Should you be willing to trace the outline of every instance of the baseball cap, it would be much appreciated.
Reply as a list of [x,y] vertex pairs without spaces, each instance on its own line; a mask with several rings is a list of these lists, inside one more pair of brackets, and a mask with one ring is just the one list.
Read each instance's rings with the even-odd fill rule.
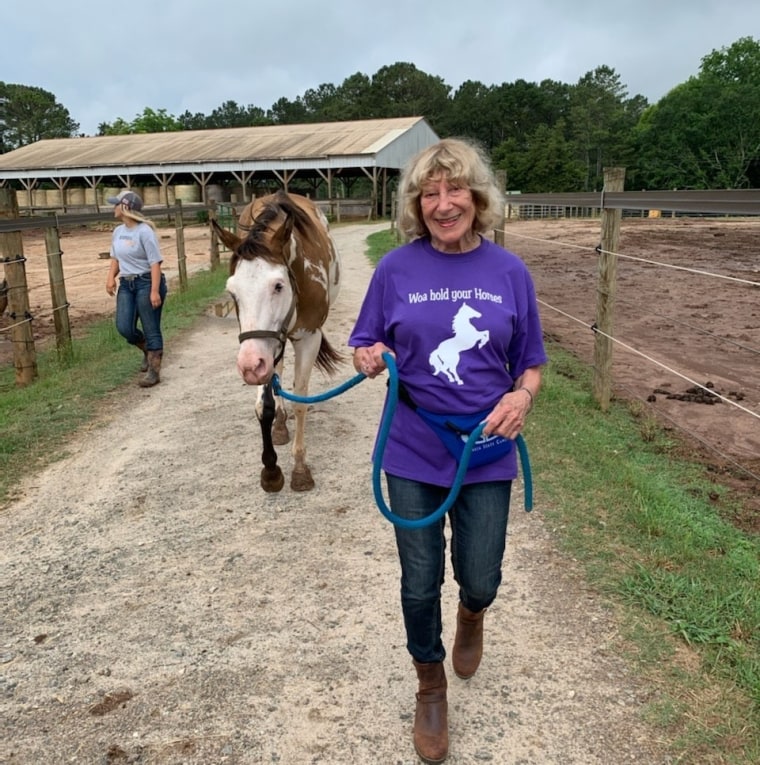
[[107,197],[107,203],[112,205],[121,204],[126,205],[128,210],[139,212],[143,206],[143,201],[139,195],[132,191],[125,189],[120,192],[117,197]]

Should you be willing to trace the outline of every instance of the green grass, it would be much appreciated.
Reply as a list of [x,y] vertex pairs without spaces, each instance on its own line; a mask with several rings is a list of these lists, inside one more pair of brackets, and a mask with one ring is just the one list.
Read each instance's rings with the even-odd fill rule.
[[653,433],[650,421],[643,432],[636,408],[619,401],[603,414],[592,399],[590,371],[558,346],[549,345],[550,358],[540,398],[526,432],[531,451],[538,504],[556,530],[559,546],[584,565],[590,582],[619,609],[629,637],[631,656],[661,691],[649,711],[673,739],[673,747],[685,762],[747,763],[760,761],[760,542],[724,521],[721,507],[742,500],[711,480],[700,465],[675,456],[682,451],[663,432]]
[[[546,518],[562,551],[583,564],[589,582],[617,613],[626,641],[621,648],[654,690],[645,714],[648,721],[660,729],[678,763],[760,763],[760,540],[731,526],[721,509],[743,500],[709,478],[702,466],[678,457],[684,451],[638,406],[617,400],[604,414],[593,400],[591,370],[555,344],[547,345],[550,361],[545,371],[541,394],[524,434],[530,449],[537,510]],[[375,264],[385,251],[397,245],[395,234],[387,230],[368,237],[368,258]]]
[[400,241],[396,232],[389,229],[377,232],[367,237],[367,248],[366,255],[372,264],[376,264],[383,255],[391,249],[399,245]]
[[[22,388],[16,387],[14,368],[0,369],[0,508],[10,499],[18,477],[29,471],[61,457],[61,445],[67,437],[96,416],[103,403],[103,399],[116,391],[127,382],[134,384],[139,354],[117,334],[112,319],[107,319],[89,326],[84,335],[73,342],[69,352],[60,354],[54,349],[37,354],[38,381]],[[162,328],[167,342],[194,324],[212,300],[222,295],[227,274],[223,267],[212,271],[201,271],[193,275],[186,290],[181,293],[178,287],[171,290],[163,313]]]

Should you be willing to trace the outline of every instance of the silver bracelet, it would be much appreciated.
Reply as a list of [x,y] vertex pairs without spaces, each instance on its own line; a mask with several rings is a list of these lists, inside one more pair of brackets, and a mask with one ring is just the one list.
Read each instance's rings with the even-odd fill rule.
[[525,386],[521,386],[518,390],[520,391],[524,391],[528,393],[530,400],[529,413],[532,409],[534,404],[534,397],[531,391]]

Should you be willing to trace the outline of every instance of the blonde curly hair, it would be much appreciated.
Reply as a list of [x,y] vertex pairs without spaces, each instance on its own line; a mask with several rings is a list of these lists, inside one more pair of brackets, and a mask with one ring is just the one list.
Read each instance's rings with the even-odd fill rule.
[[447,138],[422,150],[409,161],[402,174],[399,187],[398,227],[401,232],[409,239],[429,236],[429,232],[422,218],[420,200],[423,185],[434,179],[443,178],[469,188],[472,194],[475,210],[473,233],[483,233],[492,229],[501,218],[505,205],[504,197],[497,185],[489,161],[482,148],[469,140],[458,138]]

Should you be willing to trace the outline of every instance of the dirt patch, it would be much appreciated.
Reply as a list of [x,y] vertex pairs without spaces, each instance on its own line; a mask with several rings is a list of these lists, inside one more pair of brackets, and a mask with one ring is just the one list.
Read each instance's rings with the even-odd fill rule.
[[[260,437],[253,413],[254,391],[242,384],[235,369],[237,325],[232,318],[209,316],[166,352],[162,384],[152,389],[127,388],[105,406],[103,419],[67,445],[60,461],[22,483],[19,498],[0,515],[3,637],[0,652],[0,761],[11,763],[290,764],[417,763],[410,738],[416,682],[404,639],[398,599],[398,573],[392,529],[373,504],[369,455],[386,386],[380,381],[362,383],[338,398],[310,406],[307,439],[316,488],[308,494],[265,495],[259,487]],[[641,716],[658,691],[646,686],[624,660],[625,648],[614,619],[601,598],[586,586],[578,565],[556,551],[536,493],[536,511],[524,514],[519,483],[510,525],[502,591],[486,618],[486,650],[481,670],[469,681],[459,681],[450,670],[451,764],[604,765],[627,762],[658,765],[670,762]],[[335,345],[344,345],[371,272],[364,255],[364,237],[374,228],[346,226],[335,231],[344,259],[344,288],[327,325]],[[449,576],[445,585],[444,626],[446,646],[452,643],[457,589]],[[312,391],[326,390],[336,383],[315,375]],[[279,456],[287,475],[292,463],[287,448]]]
[[[731,520],[746,530],[760,532],[760,426],[760,379],[757,374],[760,357],[760,258],[757,245],[760,221],[724,219],[625,219],[621,225],[614,328],[613,365],[614,393],[618,398],[642,402],[642,417],[653,417],[669,430],[685,455],[700,458],[719,480],[732,486],[743,497],[742,508],[733,503]],[[600,221],[552,220],[508,224],[505,244],[527,261],[536,282],[545,332],[588,363],[593,365],[598,278],[598,255],[594,250],[600,243]]]

